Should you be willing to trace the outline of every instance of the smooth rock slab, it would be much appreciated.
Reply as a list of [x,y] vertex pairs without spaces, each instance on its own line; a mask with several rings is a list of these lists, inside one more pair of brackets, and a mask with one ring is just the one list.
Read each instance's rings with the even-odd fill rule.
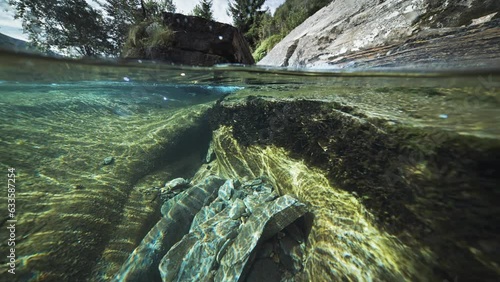
[[[468,63],[474,65],[494,60],[498,63],[498,28],[492,28],[492,35],[485,34],[480,28],[472,34],[463,35],[454,44],[447,41],[449,34],[445,34],[443,30],[450,29],[459,34],[461,28],[472,24],[482,17],[500,11],[500,0],[443,1],[427,0],[388,0],[384,1],[372,0],[333,0],[330,4],[317,12],[293,30],[260,61],[257,65],[310,68],[372,67],[403,66],[407,67],[424,59],[426,63],[450,63],[459,64],[461,60],[466,59]],[[425,38],[425,48],[418,48],[423,44],[417,39],[429,31],[434,31],[438,34]],[[400,53],[395,64],[391,62],[392,56],[385,55],[389,52]],[[407,40],[415,41],[414,46],[404,46]],[[438,44],[432,41],[436,36],[443,38]],[[439,55],[438,60],[433,59],[437,49]],[[398,47],[405,48],[404,52],[398,52]],[[378,57],[384,57],[379,62]],[[498,14],[492,18],[499,18]],[[492,26],[498,26],[497,22]],[[410,52],[410,56],[405,56]]]

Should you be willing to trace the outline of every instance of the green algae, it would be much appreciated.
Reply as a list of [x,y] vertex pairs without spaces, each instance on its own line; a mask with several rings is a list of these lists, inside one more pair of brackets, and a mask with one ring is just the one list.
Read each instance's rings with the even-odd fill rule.
[[[200,161],[187,165],[179,161],[179,152],[187,151],[199,157],[206,148],[199,141],[203,139],[203,115],[211,104],[202,104],[191,107],[166,109],[144,105],[121,105],[116,97],[99,94],[59,92],[55,89],[47,93],[32,93],[28,96],[16,93],[7,93],[2,97],[9,106],[2,109],[1,121],[3,129],[7,134],[2,135],[0,152],[2,168],[15,167],[18,172],[17,206],[20,211],[17,220],[23,228],[16,249],[19,258],[18,273],[23,277],[70,280],[89,275],[103,251],[105,256],[101,260],[106,267],[116,261],[116,257],[108,254],[115,249],[133,248],[137,234],[153,213],[157,203],[145,198],[135,185],[139,179],[154,171],[165,170],[164,175],[189,173]],[[120,105],[131,114],[124,116],[116,114],[116,107]],[[104,166],[103,159],[113,155],[114,163]],[[120,248],[113,247],[115,240],[121,241]]]
[[[431,264],[462,277],[494,277],[499,270],[491,248],[479,248],[477,242],[481,241],[488,246],[499,237],[488,227],[498,225],[497,215],[500,211],[490,200],[499,197],[495,187],[499,184],[498,173],[493,164],[500,158],[500,147],[497,139],[469,131],[467,133],[452,131],[445,125],[424,126],[421,117],[417,127],[413,117],[403,118],[399,116],[396,123],[384,116],[375,117],[372,112],[365,111],[354,102],[342,104],[328,99],[304,99],[296,91],[294,99],[277,95],[265,95],[259,96],[238,94],[220,102],[210,115],[214,129],[221,125],[231,127],[232,145],[241,148],[229,154],[216,152],[216,156],[224,155],[219,161],[232,173],[236,173],[233,167],[245,167],[253,171],[257,165],[253,162],[264,161],[268,145],[284,148],[293,159],[320,169],[331,184],[343,190],[352,192],[374,216],[375,225],[397,237],[411,248],[427,250],[421,254],[423,261],[434,260]],[[263,152],[252,152],[242,148],[257,146]],[[270,169],[283,169],[280,163],[274,162]],[[448,256],[464,259],[436,260]],[[276,181],[286,183],[289,175]],[[497,127],[492,127],[490,133],[494,134]],[[318,183],[310,184],[317,189]],[[361,105],[371,105],[364,101]],[[289,168],[293,165],[283,164]]]
[[428,266],[437,258],[423,246],[407,246],[378,226],[374,217],[354,195],[331,184],[322,170],[308,166],[305,161],[293,159],[286,150],[271,145],[263,147],[256,145],[244,146],[237,141],[231,128],[223,127],[214,132],[213,144],[217,157],[216,161],[202,167],[194,178],[195,182],[211,174],[221,175],[232,178],[245,177],[249,178],[266,175],[282,195],[288,194],[293,195],[309,206],[314,219],[309,219],[309,227],[303,272],[298,280],[303,281],[319,280],[332,281],[346,279],[360,281],[372,279],[391,281],[400,280],[425,281],[430,273]]

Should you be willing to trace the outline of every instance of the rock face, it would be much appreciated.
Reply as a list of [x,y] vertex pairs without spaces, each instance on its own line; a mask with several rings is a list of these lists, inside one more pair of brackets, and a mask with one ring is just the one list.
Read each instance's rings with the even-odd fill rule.
[[163,13],[163,22],[164,26],[172,31],[170,43],[165,46],[157,46],[148,50],[137,50],[138,48],[129,51],[124,54],[124,58],[143,58],[160,60],[177,64],[181,64],[201,66],[211,66],[215,64],[235,63],[242,64],[255,64],[250,49],[240,32],[233,26],[193,16],[186,16],[181,14]]
[[[500,60],[499,36],[500,32],[498,20],[500,8],[500,2],[493,0],[481,1],[477,0],[461,1],[406,0],[402,1],[392,0],[383,1],[373,0],[349,1],[343,0],[336,0],[319,11],[295,29],[286,37],[265,57],[257,64],[264,65],[298,67],[331,68],[362,66],[374,67],[385,66],[404,66],[421,62],[445,62],[458,63],[468,59],[472,64],[482,61]],[[434,52],[443,53],[439,57],[433,58]],[[450,44],[450,38],[461,45]],[[416,54],[411,53],[414,49],[418,49]],[[366,60],[371,60],[369,64],[364,64]],[[440,38],[444,39],[436,43]]]

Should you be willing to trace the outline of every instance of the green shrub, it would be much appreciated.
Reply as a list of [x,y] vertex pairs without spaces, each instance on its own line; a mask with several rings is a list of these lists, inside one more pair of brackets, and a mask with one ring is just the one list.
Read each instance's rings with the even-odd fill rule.
[[261,60],[274,46],[280,42],[283,37],[282,35],[277,34],[271,36],[267,38],[258,45],[256,49],[253,53],[252,56],[253,56],[255,61],[257,62]]

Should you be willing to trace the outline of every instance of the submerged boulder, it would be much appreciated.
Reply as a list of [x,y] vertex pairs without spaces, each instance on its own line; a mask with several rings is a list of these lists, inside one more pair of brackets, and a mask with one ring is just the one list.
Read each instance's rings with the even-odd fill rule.
[[[492,58],[499,61],[498,36],[499,32],[498,23],[500,2],[495,0],[447,1],[417,0],[389,0],[385,1],[369,0],[352,1],[335,0],[302,23],[273,48],[258,64],[263,65],[298,67],[333,68],[360,66],[365,67],[408,66],[414,63],[451,63],[460,64],[467,60],[471,64],[477,64],[482,61],[491,63]],[[444,39],[436,42],[440,38]]]
[[223,180],[217,177],[208,177],[202,182],[188,189],[165,203],[162,209],[163,216],[158,222],[150,231],[125,262],[119,272],[115,277],[114,281],[153,281],[158,279],[159,273],[155,271],[161,259],[173,245],[187,233],[189,229],[190,223],[201,208],[209,203],[216,197],[219,186],[223,183]]
[[235,63],[240,64],[255,64],[249,47],[242,34],[234,27],[230,25],[204,19],[199,17],[170,13],[163,13],[163,23],[153,22],[146,22],[132,28],[123,53],[124,58],[151,59],[180,64],[200,66],[211,66],[217,64]]
[[[231,179],[224,181],[217,177],[209,176],[199,181],[195,186],[186,189],[164,203],[162,207],[162,217],[133,252],[115,277],[115,281],[158,281],[160,274],[163,281],[239,281],[271,267],[278,273],[288,273],[295,275],[302,270],[302,251],[305,247],[305,232],[295,225],[295,221],[303,217],[307,211],[306,206],[293,197],[288,195],[279,197],[264,177],[242,183]],[[280,259],[270,265],[261,263],[269,259],[273,252],[269,252],[269,244]],[[276,281],[282,280],[278,276]]]

